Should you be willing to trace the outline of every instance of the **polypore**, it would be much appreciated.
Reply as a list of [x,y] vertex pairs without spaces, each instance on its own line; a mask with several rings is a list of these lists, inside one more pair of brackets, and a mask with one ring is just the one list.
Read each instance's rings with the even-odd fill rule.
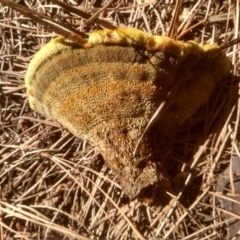
[[[167,168],[168,164],[171,160],[172,146],[176,132],[179,126],[195,113],[197,109],[207,101],[216,84],[226,77],[230,71],[230,62],[223,52],[218,51],[218,45],[212,44],[200,46],[192,41],[187,42],[175,41],[167,37],[155,36],[148,34],[136,29],[126,28],[118,28],[114,30],[100,30],[92,32],[87,43],[80,46],[62,37],[58,37],[45,45],[33,58],[26,73],[25,80],[31,108],[40,113],[57,121],[77,137],[84,139],[99,149],[107,164],[117,176],[125,193],[131,198],[142,195],[146,189],[164,187],[168,181]],[[154,119],[153,124],[148,123]],[[157,115],[157,110],[161,109]]]

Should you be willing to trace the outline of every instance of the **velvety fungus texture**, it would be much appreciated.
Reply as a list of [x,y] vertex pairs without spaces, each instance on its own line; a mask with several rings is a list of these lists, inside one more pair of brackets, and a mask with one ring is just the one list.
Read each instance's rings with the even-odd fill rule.
[[[168,164],[171,160],[172,146],[176,132],[180,125],[194,114],[198,108],[206,102],[217,84],[230,73],[230,62],[223,52],[218,51],[218,46],[214,44],[200,46],[195,42],[191,41],[187,42],[175,41],[167,37],[155,36],[148,34],[136,29],[126,28],[119,28],[115,30],[99,30],[91,32],[87,44],[80,46],[62,37],[58,37],[47,44],[37,53],[30,63],[25,79],[30,105],[32,109],[55,120],[76,136],[86,140],[98,147],[107,164],[116,175],[125,193],[131,198],[141,196],[148,188],[161,189],[167,188],[169,184],[167,172]],[[152,118],[161,105],[162,107],[149,129],[143,134]]]

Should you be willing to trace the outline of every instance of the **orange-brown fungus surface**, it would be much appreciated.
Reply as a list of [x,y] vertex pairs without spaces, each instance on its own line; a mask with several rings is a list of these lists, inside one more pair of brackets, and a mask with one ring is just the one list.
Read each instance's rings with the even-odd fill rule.
[[[32,109],[58,122],[76,136],[86,140],[98,148],[108,165],[116,175],[125,193],[130,197],[141,196],[148,188],[161,189],[165,188],[168,181],[167,167],[171,159],[172,146],[176,132],[180,125],[195,113],[197,109],[207,101],[216,84],[229,75],[230,69],[230,62],[223,52],[217,51],[218,46],[214,44],[205,45],[201,46],[192,41],[187,42],[175,41],[167,37],[155,36],[148,34],[136,29],[126,28],[119,28],[115,30],[98,30],[91,33],[87,44],[80,46],[62,37],[58,37],[47,44],[36,54],[29,66],[25,79],[30,105]],[[153,125],[146,132],[136,149],[137,143],[154,114],[163,102],[165,102]]]

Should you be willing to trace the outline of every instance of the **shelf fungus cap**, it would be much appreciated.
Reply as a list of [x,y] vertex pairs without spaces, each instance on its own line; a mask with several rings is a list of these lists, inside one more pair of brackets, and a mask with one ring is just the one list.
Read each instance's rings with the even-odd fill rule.
[[[58,122],[76,136],[86,140],[98,148],[108,165],[119,180],[124,191],[131,198],[140,196],[149,189],[160,189],[167,186],[168,178],[167,171],[168,165],[171,160],[172,146],[177,129],[181,124],[194,114],[197,109],[207,101],[216,84],[229,75],[230,69],[230,63],[224,53],[217,50],[218,45],[208,45],[200,46],[192,41],[187,42],[175,41],[167,37],[155,36],[136,29],[126,28],[118,28],[114,30],[98,30],[91,33],[87,45],[79,46],[62,37],[55,38],[39,50],[30,63],[25,78],[29,102],[32,109]],[[144,135],[143,134],[156,111],[165,101],[165,104],[156,118],[154,123]],[[166,180],[164,184],[162,179]]]

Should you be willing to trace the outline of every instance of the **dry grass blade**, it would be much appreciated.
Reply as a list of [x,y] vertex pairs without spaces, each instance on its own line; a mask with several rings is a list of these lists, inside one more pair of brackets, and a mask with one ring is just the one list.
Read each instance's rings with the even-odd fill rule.
[[83,37],[87,37],[88,35],[85,34],[75,30],[75,29],[68,27],[70,26],[63,23],[60,24],[56,21],[55,21],[51,18],[43,14],[37,12],[33,10],[26,7],[20,5],[20,4],[12,2],[5,0],[1,0],[0,4],[1,3],[2,3],[21,13],[27,17],[47,27],[49,27],[54,31],[60,35],[64,36],[68,38],[70,37],[70,33],[74,33]]
[[[227,1],[203,0],[195,3],[190,1],[178,1],[174,2],[146,0],[142,1],[77,1],[73,0],[35,1],[26,0],[14,1],[0,0],[0,140],[0,209],[1,213],[0,230],[2,239],[212,239],[232,239],[239,237],[239,219],[240,187],[238,182],[240,170],[239,165],[240,158],[239,149],[239,78],[240,74],[239,33],[239,1]],[[172,160],[170,164],[171,184],[175,194],[169,194],[169,202],[165,205],[158,204],[152,205],[150,199],[145,198],[145,203],[137,200],[130,202],[121,189],[115,177],[99,155],[97,149],[84,141],[73,136],[57,124],[31,111],[28,105],[24,85],[24,76],[30,60],[43,45],[58,34],[68,37],[77,36],[87,37],[91,30],[101,27],[113,29],[118,25],[138,28],[145,31],[160,35],[168,34],[182,40],[194,40],[199,43],[218,42],[219,51],[225,50],[233,65],[233,76],[220,84],[216,89],[206,105],[200,108],[192,118],[182,126],[177,136]]]
[[[80,10],[81,9],[77,9],[57,0],[56,0],[51,1],[62,7],[68,11],[72,12],[84,18],[85,19],[86,19],[90,20],[92,17],[93,16],[85,12]],[[106,21],[95,18],[94,21],[95,22],[100,25],[101,25],[106,28],[113,29],[117,28],[113,26],[113,25]]]

